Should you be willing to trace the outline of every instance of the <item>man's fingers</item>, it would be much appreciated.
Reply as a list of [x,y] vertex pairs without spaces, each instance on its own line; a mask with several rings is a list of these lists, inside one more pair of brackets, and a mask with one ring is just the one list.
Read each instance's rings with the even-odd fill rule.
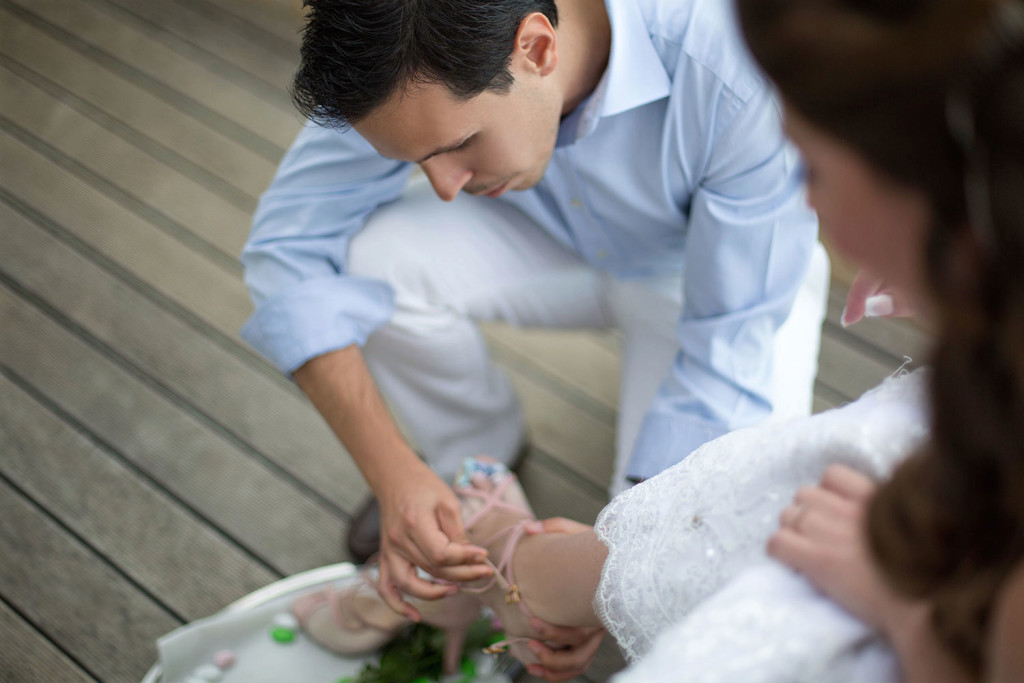
[[393,580],[389,559],[385,556],[381,560],[378,571],[378,581],[377,586],[378,592],[387,605],[394,611],[416,621],[420,620],[420,614],[414,607],[403,600],[401,593]]
[[450,540],[461,543],[469,543],[469,538],[465,531],[462,519],[461,506],[440,505],[437,509],[437,522],[439,528]]
[[[490,566],[483,562],[487,550],[468,544],[451,542],[447,536],[437,528],[427,526],[408,531],[409,536],[401,537],[406,543],[393,543],[393,549],[411,565],[421,567],[435,578],[455,582],[472,581],[490,576],[494,573]],[[425,599],[435,599],[444,595],[435,584],[418,577],[414,570],[404,576],[394,576],[395,581],[401,589],[410,595]]]
[[456,583],[469,582],[487,578],[493,575],[494,571],[488,564],[465,564],[461,565],[448,567],[438,567],[433,575],[437,578]]
[[388,528],[387,535],[391,547],[409,561],[434,575],[439,567],[467,564],[476,564],[486,557],[486,549],[463,543],[454,543],[434,522],[434,515],[430,514],[411,524],[392,525]]
[[438,527],[430,525],[422,525],[418,528],[411,530],[411,541],[415,548],[410,548],[415,556],[408,558],[434,575],[444,568],[462,565],[473,565],[482,563],[487,555],[486,549],[465,543],[454,542]]
[[409,559],[433,574],[440,568],[461,565],[482,563],[487,555],[486,549],[469,544],[463,529],[459,509],[440,503],[432,514],[417,515],[410,519],[405,531],[408,542],[405,546],[410,553]]
[[[406,560],[400,558],[395,560],[393,554],[390,562],[381,561],[381,583],[378,587],[384,600],[393,609],[401,614],[405,614],[414,620],[419,621],[419,611],[410,603],[402,600],[402,594],[425,600],[437,600],[447,595],[451,595],[454,589],[450,586],[445,586],[421,578],[413,564]],[[402,601],[402,606],[396,609],[394,604],[385,595],[381,587],[391,585],[398,593],[398,599]],[[383,584],[386,577],[388,584]]]
[[876,488],[876,484],[868,477],[853,469],[843,465],[830,465],[825,471],[821,484],[822,488],[835,493],[849,500],[857,502],[863,502],[871,498]]

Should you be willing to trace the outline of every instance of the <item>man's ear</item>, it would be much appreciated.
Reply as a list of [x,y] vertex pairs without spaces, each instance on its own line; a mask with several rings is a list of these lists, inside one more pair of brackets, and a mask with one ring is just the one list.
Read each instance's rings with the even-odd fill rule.
[[526,16],[520,24],[515,39],[512,61],[519,69],[524,69],[542,76],[546,76],[553,72],[558,62],[556,32],[549,20],[543,13],[535,12]]

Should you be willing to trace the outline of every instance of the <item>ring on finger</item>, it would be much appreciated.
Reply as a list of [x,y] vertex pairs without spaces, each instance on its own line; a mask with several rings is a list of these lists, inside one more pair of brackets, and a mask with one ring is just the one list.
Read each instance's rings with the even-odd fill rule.
[[806,510],[806,506],[801,503],[794,503],[794,510],[791,516],[790,526],[795,530],[799,530],[799,524]]

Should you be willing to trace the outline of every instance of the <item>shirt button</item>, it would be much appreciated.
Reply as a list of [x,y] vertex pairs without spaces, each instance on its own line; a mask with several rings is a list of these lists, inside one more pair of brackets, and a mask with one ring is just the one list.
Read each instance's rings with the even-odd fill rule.
[[573,198],[570,203],[572,207],[577,209],[582,208],[583,204],[582,200],[578,198]]

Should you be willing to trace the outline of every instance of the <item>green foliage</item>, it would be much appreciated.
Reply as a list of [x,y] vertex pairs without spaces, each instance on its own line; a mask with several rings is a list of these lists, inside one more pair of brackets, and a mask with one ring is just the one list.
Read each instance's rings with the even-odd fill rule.
[[[368,663],[355,678],[345,679],[345,683],[433,683],[442,677],[444,634],[439,630],[424,624],[414,624],[382,649],[379,664]],[[489,619],[479,619],[468,629],[461,670],[463,677],[460,682],[469,683],[475,674],[475,666],[465,656],[479,651],[497,639]]]

